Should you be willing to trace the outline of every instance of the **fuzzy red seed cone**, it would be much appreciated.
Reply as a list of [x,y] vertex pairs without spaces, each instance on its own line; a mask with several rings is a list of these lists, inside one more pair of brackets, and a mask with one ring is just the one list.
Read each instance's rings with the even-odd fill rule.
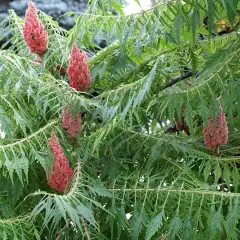
[[33,53],[41,55],[46,52],[47,48],[47,43],[48,33],[46,32],[43,24],[39,18],[37,14],[37,10],[32,1],[30,1],[28,5],[28,9],[26,10],[24,23],[23,26],[23,34],[24,40],[26,44],[32,53]]
[[[175,118],[174,120],[176,127],[178,131],[182,131],[183,129],[182,118],[180,123],[180,121],[179,121]],[[184,122],[184,119],[183,120]]]
[[185,120],[183,116],[185,109],[185,107],[182,107],[181,110],[181,116],[182,116],[180,120],[180,121],[175,118],[174,119],[174,120],[177,130],[182,131],[182,130],[189,136],[190,134],[189,129]]
[[69,78],[69,84],[70,86],[78,91],[87,91],[90,86],[91,82],[90,70],[89,69],[87,63],[88,58],[85,52],[82,52],[77,48],[76,44],[73,44],[69,62],[69,66],[67,70],[67,71]]
[[78,112],[72,115],[69,109],[70,108],[66,108],[63,112],[62,117],[62,125],[67,131],[69,136],[71,137],[75,137],[78,132],[80,132],[81,128],[81,114]]
[[68,129],[70,124],[71,124],[70,120],[71,118],[71,114],[69,108],[68,108],[64,109],[64,110],[62,114],[62,126],[64,129]]
[[64,76],[66,73],[66,69],[62,66],[58,64],[57,63],[56,68],[59,72],[61,76]]
[[179,121],[175,119],[174,120],[176,127],[178,131],[184,131],[189,137],[190,133],[190,132],[186,122],[183,117],[182,119],[181,117],[181,121]]
[[73,170],[70,168],[68,160],[64,155],[64,154],[57,138],[54,132],[53,132],[50,137],[48,141],[49,141],[49,145],[51,149],[53,152],[54,157],[54,161],[53,168],[48,178],[48,184],[51,188],[60,192],[64,191],[67,185],[71,180],[73,174]]
[[216,127],[214,127],[214,124],[212,116],[208,119],[208,127],[207,129],[204,125],[203,127],[204,141],[205,146],[210,149],[214,149],[222,145],[227,144],[228,140],[228,128],[226,118],[221,105],[219,107],[219,112],[217,115]]

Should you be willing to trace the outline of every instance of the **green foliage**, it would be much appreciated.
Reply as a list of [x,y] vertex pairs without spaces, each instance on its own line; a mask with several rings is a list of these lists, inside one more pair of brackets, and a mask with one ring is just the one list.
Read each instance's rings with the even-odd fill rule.
[[[64,30],[50,17],[43,13],[39,13],[48,33],[48,50],[44,55],[42,65],[34,64],[35,55],[29,52],[21,34],[23,21],[11,10],[9,21],[3,23],[12,34],[9,50],[0,50],[0,132],[6,134],[0,140],[0,239],[66,239],[235,239],[239,239],[240,193],[239,185],[240,107],[240,62],[239,15],[240,3],[236,0],[210,0],[160,1],[151,9],[128,16],[124,15],[121,1],[91,0],[87,13],[65,13],[74,17],[75,25],[68,31]],[[49,153],[48,139],[53,129],[58,137],[65,154],[76,174],[63,194],[52,191],[46,182],[54,159]],[[71,47],[74,42],[89,54],[88,65],[91,71],[92,83],[88,93],[78,92],[68,86],[68,75],[62,76],[56,69],[57,63],[67,69]],[[205,148],[202,131],[203,124],[207,126],[209,116],[217,120],[219,100],[227,117],[229,136],[228,144],[220,147],[220,154]],[[62,110],[67,106],[71,106],[71,110],[85,113],[82,122],[82,131],[77,136],[75,146],[61,125]],[[183,116],[190,131],[190,137],[183,132],[169,131],[175,119],[180,120]],[[228,21],[232,31],[224,34],[213,34],[218,20]],[[96,39],[106,39],[107,47],[102,49],[96,45]],[[208,15],[208,25],[202,23]]]

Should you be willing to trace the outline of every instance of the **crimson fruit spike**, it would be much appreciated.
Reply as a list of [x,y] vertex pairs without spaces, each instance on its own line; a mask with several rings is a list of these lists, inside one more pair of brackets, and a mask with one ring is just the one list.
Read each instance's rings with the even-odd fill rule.
[[175,118],[174,120],[175,122],[176,127],[178,131],[182,131],[182,130],[189,136],[190,134],[189,129],[185,120],[183,116],[185,109],[185,107],[182,107],[181,112],[181,116],[180,121]]
[[81,129],[81,115],[78,111],[76,114],[72,115],[69,108],[67,108],[63,111],[62,118],[62,126],[67,130],[68,134],[70,137],[74,137]]
[[66,69],[62,66],[59,64],[58,65],[57,63],[56,68],[60,73],[61,76],[64,76],[66,73]]
[[48,184],[51,188],[60,192],[63,192],[70,181],[72,177],[73,173],[73,171],[70,167],[68,159],[65,157],[61,147],[57,138],[54,132],[52,132],[51,136],[48,141],[49,141],[49,145],[53,152],[54,157],[54,161],[53,170],[52,170],[48,179]]
[[90,70],[89,69],[87,63],[88,58],[85,52],[81,52],[77,47],[75,43],[73,45],[69,62],[69,66],[67,70],[69,78],[69,83],[70,87],[71,87],[78,91],[87,91],[90,86],[91,82]]
[[207,129],[204,125],[203,127],[204,141],[205,146],[210,149],[215,149],[220,146],[228,143],[228,128],[225,115],[223,111],[221,104],[219,107],[219,112],[217,115],[216,127],[214,127],[214,124],[212,116],[208,119],[208,127]]
[[23,26],[23,32],[24,40],[26,44],[32,53],[35,53],[41,55],[47,50],[47,43],[48,33],[46,32],[43,24],[39,18],[37,14],[37,10],[32,1],[30,1],[28,5],[28,9],[26,11],[25,18]]

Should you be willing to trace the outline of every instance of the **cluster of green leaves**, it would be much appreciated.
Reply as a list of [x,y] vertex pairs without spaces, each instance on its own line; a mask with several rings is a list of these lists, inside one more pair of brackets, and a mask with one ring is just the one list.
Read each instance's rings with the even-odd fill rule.
[[[44,55],[42,64],[38,65],[25,44],[21,34],[23,22],[12,10],[7,27],[12,34],[9,50],[0,50],[0,129],[5,135],[0,141],[0,238],[7,239],[168,239],[239,239],[240,190],[239,185],[240,107],[240,75],[239,2],[235,0],[193,0],[177,1],[171,0],[159,1],[152,9],[128,16],[123,14],[121,1],[91,0],[87,13],[66,13],[74,17],[76,24],[69,32],[61,28],[52,18],[41,12],[40,16],[49,34],[48,50]],[[47,184],[47,176],[53,160],[49,153],[48,139],[53,129],[57,135],[64,152],[75,172],[72,182],[62,195],[52,191]],[[90,56],[88,64],[91,71],[92,83],[88,93],[77,92],[69,87],[67,75],[61,76],[56,67],[57,63],[67,68],[71,47],[74,42]],[[229,143],[220,148],[220,156],[214,156],[213,152],[205,148],[203,142],[202,127],[211,115],[216,119],[217,112],[219,99],[227,117],[229,132]],[[61,114],[65,105],[84,114],[81,130],[74,145],[61,125]],[[186,108],[183,115],[190,131],[190,137],[183,133],[165,131],[174,123],[174,119],[180,119],[182,106]],[[216,36],[215,28],[217,20],[229,21],[232,32]],[[107,47],[102,49],[95,44],[97,39],[105,39]],[[187,72],[192,72],[187,79],[180,79]],[[202,23],[208,15],[208,26]]]

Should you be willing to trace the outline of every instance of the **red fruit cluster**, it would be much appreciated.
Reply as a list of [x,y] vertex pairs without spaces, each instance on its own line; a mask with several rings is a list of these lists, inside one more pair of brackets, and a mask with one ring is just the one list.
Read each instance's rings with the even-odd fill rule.
[[81,129],[81,115],[78,111],[76,114],[72,115],[69,108],[67,108],[63,111],[62,118],[62,124],[63,128],[64,128],[68,131],[68,135],[71,137],[74,137]]
[[41,55],[47,50],[47,42],[48,34],[45,30],[43,23],[40,20],[37,14],[37,10],[32,1],[30,1],[28,5],[28,9],[26,11],[24,23],[23,28],[23,34],[26,45],[27,45],[31,52]]
[[70,168],[68,159],[65,157],[61,147],[57,138],[54,132],[52,132],[51,136],[48,141],[49,141],[49,145],[53,152],[54,158],[54,162],[53,169],[48,179],[48,184],[51,188],[56,190],[60,192],[63,192],[70,181],[73,174],[73,170]]
[[185,109],[186,108],[182,107],[181,112],[181,116],[180,121],[175,118],[174,120],[175,122],[176,127],[179,131],[183,131],[189,136],[190,134],[189,129],[183,116]]
[[222,145],[227,144],[228,140],[228,128],[225,115],[222,109],[222,107],[220,104],[219,108],[219,112],[217,116],[216,126],[214,128],[214,124],[213,119],[211,116],[208,120],[208,127],[207,129],[204,125],[203,127],[204,141],[205,146],[210,149],[214,149]]
[[90,71],[88,67],[87,62],[88,58],[85,52],[81,52],[77,47],[75,43],[73,45],[69,62],[69,66],[67,70],[69,78],[69,84],[70,86],[78,91],[87,91],[89,87],[91,82]]

